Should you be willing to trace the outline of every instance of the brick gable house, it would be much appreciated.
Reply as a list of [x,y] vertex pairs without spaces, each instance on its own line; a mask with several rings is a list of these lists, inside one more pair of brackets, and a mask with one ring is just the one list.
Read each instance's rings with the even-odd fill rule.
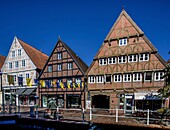
[[[158,89],[164,87],[164,80],[161,78],[164,73],[163,70],[167,64],[162,57],[158,54],[158,50],[156,48],[149,40],[144,33],[131,18],[124,9],[123,9],[119,16],[106,37],[102,45],[93,60],[89,68],[86,73],[88,80],[88,90],[89,100],[91,101],[91,105],[97,108],[101,108],[112,109],[116,108],[123,109],[126,111],[134,109],[149,109],[153,110],[161,107],[161,99],[154,99]],[[148,97],[152,97],[149,100]]]

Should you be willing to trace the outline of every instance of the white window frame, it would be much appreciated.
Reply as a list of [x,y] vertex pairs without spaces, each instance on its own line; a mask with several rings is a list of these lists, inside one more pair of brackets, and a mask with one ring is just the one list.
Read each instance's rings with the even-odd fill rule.
[[154,81],[162,81],[165,80],[161,77],[164,75],[164,72],[155,72],[154,75]]
[[19,62],[17,61],[15,61],[15,68],[18,68],[19,66]]
[[149,61],[149,53],[141,53],[143,54],[139,54],[139,61]]
[[30,78],[30,74],[28,73],[26,73],[26,78]]
[[12,51],[12,57],[15,57],[15,51]]
[[60,71],[62,71],[62,64],[58,64],[57,66],[57,70]]
[[115,74],[114,77],[114,82],[122,82],[122,75],[120,74]]
[[128,62],[137,62],[138,60],[138,55],[129,55],[128,58]]
[[101,65],[107,65],[107,58],[103,58],[99,59],[99,65],[103,66]]
[[8,68],[11,69],[12,69],[12,62],[9,62],[8,66],[9,64]]
[[89,76],[88,79],[88,83],[95,83],[95,76]]
[[129,74],[123,74],[123,82],[131,82],[132,75],[128,73]]
[[123,39],[119,39],[119,46],[126,46],[127,44],[127,38],[121,38]]
[[117,57],[109,57],[108,60],[108,64],[116,64],[117,59],[115,58]]
[[96,83],[103,83],[104,81],[103,75],[100,75],[96,76]]
[[74,69],[73,68],[73,62],[68,62],[70,63],[67,63],[68,70]]
[[19,49],[18,52],[18,56],[21,56],[21,49]]
[[25,67],[26,65],[26,60],[22,60],[22,67]]
[[142,81],[142,73],[134,73],[133,76],[133,81],[136,82]]
[[119,56],[118,59],[118,63],[121,64],[122,63],[126,63],[127,61],[127,56],[123,55],[125,56]]
[[62,59],[62,53],[60,52],[58,53],[57,54],[57,59],[60,60]]

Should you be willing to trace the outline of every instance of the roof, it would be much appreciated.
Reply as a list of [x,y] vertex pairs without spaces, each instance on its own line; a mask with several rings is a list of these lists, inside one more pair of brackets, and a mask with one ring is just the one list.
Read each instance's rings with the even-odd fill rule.
[[60,42],[64,45],[66,49],[73,59],[82,71],[83,73],[84,75],[86,71],[87,71],[88,67],[86,63],[78,56],[77,56],[75,52],[62,41],[59,39],[58,43],[59,42]]
[[18,40],[19,42],[29,57],[30,58],[37,68],[42,70],[44,66],[48,59],[48,56],[42,52],[31,46],[23,41],[19,39]]
[[6,57],[2,55],[0,55],[0,69],[1,69],[5,61]]

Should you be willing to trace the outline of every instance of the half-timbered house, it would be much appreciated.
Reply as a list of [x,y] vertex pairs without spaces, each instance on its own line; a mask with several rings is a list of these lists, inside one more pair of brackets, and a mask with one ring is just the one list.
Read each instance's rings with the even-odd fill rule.
[[39,98],[40,106],[45,107],[47,107],[49,99],[54,97],[58,106],[58,107],[67,108],[84,108],[85,104],[85,90],[84,75],[88,67],[85,62],[82,61],[80,57],[78,57],[74,51],[69,47],[59,38],[59,39],[48,60],[39,78],[40,85],[39,88]]
[[90,100],[93,107],[99,108],[103,108],[112,109],[117,108],[126,110],[139,109],[149,109],[154,110],[161,107],[161,100],[155,95],[158,95],[157,89],[164,87],[164,79],[161,78],[164,73],[163,70],[167,64],[162,57],[158,54],[158,50],[156,48],[149,40],[141,29],[137,25],[127,13],[124,9],[123,9],[119,16],[106,37],[102,45],[94,58],[92,63],[87,71],[88,81],[88,92],[90,96]]
[[2,67],[2,75],[3,83],[2,81],[3,91],[3,104],[8,104],[21,105],[25,106],[34,105],[36,102],[37,90],[37,83],[36,81],[48,58],[48,56],[25,42],[21,40],[15,36],[12,43],[5,61]]

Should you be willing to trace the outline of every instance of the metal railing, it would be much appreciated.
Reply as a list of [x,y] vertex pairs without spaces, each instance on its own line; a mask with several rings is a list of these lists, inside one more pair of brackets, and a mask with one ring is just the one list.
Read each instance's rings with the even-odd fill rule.
[[5,111],[2,111],[2,105],[0,105],[0,114],[16,114],[23,117],[43,118],[46,118],[59,121],[60,120],[78,121],[83,122],[93,122],[97,121],[102,122],[100,121],[117,122],[126,122],[142,124],[148,124],[146,125],[153,124],[158,124],[162,121],[163,121],[168,125],[170,125],[170,116],[165,117],[167,118],[162,119],[161,115],[156,111],[146,110],[130,110],[126,111],[122,109],[102,109],[98,108],[82,109],[71,109],[59,108],[59,107],[55,109],[40,108],[33,106],[20,106],[4,105],[5,107]]

